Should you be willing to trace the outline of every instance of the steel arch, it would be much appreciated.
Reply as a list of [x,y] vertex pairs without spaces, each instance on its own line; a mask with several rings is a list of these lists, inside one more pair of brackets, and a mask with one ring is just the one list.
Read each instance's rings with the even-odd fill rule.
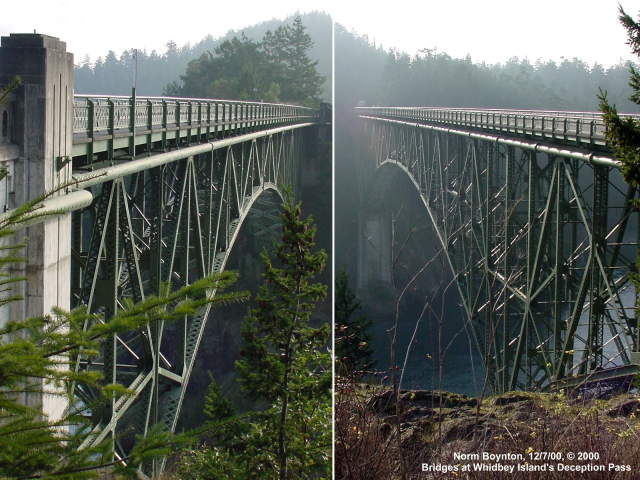
[[[86,304],[90,312],[102,312],[107,319],[122,306],[122,299],[143,300],[145,296],[158,293],[162,282],[170,282],[175,289],[211,273],[223,271],[244,222],[257,199],[266,191],[272,191],[282,199],[284,187],[296,189],[299,163],[303,153],[303,131],[292,127],[269,135],[238,142],[203,154],[192,156],[91,186],[94,200],[91,206],[73,214],[73,256],[72,288],[74,304]],[[135,434],[146,433],[152,425],[159,423],[167,430],[174,431],[210,308],[206,306],[195,316],[173,325],[155,324],[130,334],[116,335],[107,340],[100,358],[91,360],[81,356],[77,359],[76,369],[101,370],[107,383],[119,383],[133,391],[135,395],[122,397],[93,414],[94,428],[84,445],[90,445],[111,438],[117,457],[124,458],[132,446]],[[95,392],[88,385],[76,385],[76,395],[82,402],[95,398]]]
[[500,142],[482,135],[452,134],[448,129],[367,116],[364,121],[366,132],[373,146],[375,162],[360,167],[379,176],[388,165],[399,168],[411,179],[433,225],[455,279],[466,316],[465,323],[485,363],[493,389],[503,391],[519,388],[538,389],[569,385],[587,377],[606,378],[631,374],[637,370],[638,326],[634,314],[635,292],[628,276],[630,267],[634,266],[639,218],[629,202],[638,195],[636,190],[625,185],[616,168],[579,159],[589,155],[558,150],[554,155],[539,146],[522,142]]

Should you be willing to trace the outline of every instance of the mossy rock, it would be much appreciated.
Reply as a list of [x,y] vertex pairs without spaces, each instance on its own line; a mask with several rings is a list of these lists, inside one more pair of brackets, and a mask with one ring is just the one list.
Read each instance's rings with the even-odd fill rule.
[[622,399],[611,403],[614,403],[613,407],[608,410],[607,414],[612,417],[618,417],[622,416],[627,417],[633,414],[636,414],[640,409],[640,399],[634,398],[631,399],[627,398]]
[[391,414],[395,412],[395,403],[394,399],[393,392],[388,390],[381,393],[375,394],[371,397],[367,403],[368,408],[379,414]]
[[488,398],[490,404],[496,406],[503,406],[515,403],[528,401],[531,402],[543,402],[548,399],[548,394],[537,393],[533,392],[515,391],[512,391]]
[[409,391],[400,391],[400,397],[402,402],[421,405],[433,408],[437,408],[441,407],[448,408],[452,408],[470,406],[477,406],[477,399],[461,394],[443,391],[421,390],[411,390]]
[[523,402],[531,402],[531,397],[525,394],[513,393],[514,394],[509,394],[502,396],[497,397],[493,399],[493,405],[500,406],[509,405],[514,403]]
[[402,421],[409,422],[428,418],[432,418],[436,414],[435,410],[428,407],[412,407],[402,413]]
[[[414,390],[408,391],[404,390],[400,392],[400,410],[404,412],[417,407],[434,409],[445,408],[455,408],[477,406],[477,399],[460,394],[442,391],[418,390]],[[379,414],[395,414],[395,399],[392,391],[389,390],[372,396],[368,403],[369,408]]]
[[[484,441],[494,435],[500,428],[499,424],[491,419],[481,417],[477,419],[474,417],[465,417],[463,418],[448,420],[443,423],[441,429],[442,435],[442,439],[446,444],[454,441]],[[436,435],[439,433],[437,428],[432,431]]]

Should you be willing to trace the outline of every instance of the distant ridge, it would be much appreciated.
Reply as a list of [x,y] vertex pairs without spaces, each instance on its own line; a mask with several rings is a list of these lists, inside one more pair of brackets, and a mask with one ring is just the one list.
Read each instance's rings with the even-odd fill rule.
[[[187,44],[179,47],[168,38],[166,51],[161,53],[143,51],[139,52],[138,65],[137,94],[142,95],[162,95],[167,84],[180,78],[189,62],[206,52],[211,51],[222,42],[244,33],[249,39],[258,40],[269,30],[274,30],[283,24],[290,24],[293,20],[295,13],[282,20],[273,19],[258,23],[239,30],[229,30],[223,37],[215,38],[209,35],[193,45]],[[134,59],[132,50],[127,50],[118,57],[112,50],[92,63],[87,57],[75,68],[75,92],[81,94],[100,94],[129,95],[131,91]],[[325,12],[310,12],[300,15],[307,30],[314,42],[311,55],[318,63],[318,72],[325,77],[323,88],[323,100],[330,101],[332,97],[331,87],[332,63],[332,18]]]

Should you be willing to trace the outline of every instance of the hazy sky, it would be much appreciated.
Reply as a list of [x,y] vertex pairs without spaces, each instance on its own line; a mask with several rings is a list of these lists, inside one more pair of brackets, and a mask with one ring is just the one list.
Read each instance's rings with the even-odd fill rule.
[[[296,11],[322,10],[332,14],[335,20],[383,45],[414,53],[423,48],[437,48],[454,56],[462,56],[469,53],[475,61],[499,62],[512,56],[527,57],[533,61],[538,58],[579,57],[591,64],[596,61],[609,65],[621,59],[633,59],[625,42],[625,34],[617,19],[617,0],[442,0],[438,1],[316,0],[297,1],[289,0],[219,2],[212,0],[183,0],[179,2],[164,0],[109,0],[105,2],[68,0],[19,0],[3,3],[0,21],[0,33],[37,31],[60,37],[67,42],[69,50],[75,53],[77,63],[88,53],[93,59],[111,49],[119,53],[126,48],[156,49],[161,52],[169,39],[181,45],[187,42],[194,43],[206,35],[220,36],[230,29],[238,29],[270,18],[282,18]],[[640,0],[621,0],[622,6],[636,17],[640,8]]]

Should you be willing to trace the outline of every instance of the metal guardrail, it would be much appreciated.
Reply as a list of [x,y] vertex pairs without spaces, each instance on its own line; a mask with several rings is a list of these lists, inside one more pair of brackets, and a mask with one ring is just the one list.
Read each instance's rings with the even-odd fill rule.
[[592,152],[587,152],[576,149],[568,148],[561,145],[547,144],[531,141],[526,137],[522,137],[503,135],[494,135],[480,131],[477,129],[454,128],[449,124],[434,124],[431,122],[416,123],[415,121],[408,121],[392,119],[382,116],[358,115],[362,119],[369,120],[433,131],[438,131],[452,135],[468,137],[483,141],[494,142],[498,144],[506,145],[522,149],[536,151],[550,155],[571,158],[599,165],[616,168],[620,168],[621,165],[619,161],[609,156],[603,155],[596,155]]
[[[532,137],[545,140],[604,146],[606,129],[600,112],[571,112],[557,111],[481,109],[425,107],[355,107],[359,114],[418,123],[430,123],[463,127]],[[640,115],[621,114],[621,117],[630,117],[640,120]]]
[[311,108],[288,104],[189,98],[165,97],[141,97],[90,95],[74,95],[73,130],[74,137],[90,137],[113,134],[118,131],[151,131],[169,128],[210,127],[260,126],[271,127],[308,119],[316,117],[316,112]]

